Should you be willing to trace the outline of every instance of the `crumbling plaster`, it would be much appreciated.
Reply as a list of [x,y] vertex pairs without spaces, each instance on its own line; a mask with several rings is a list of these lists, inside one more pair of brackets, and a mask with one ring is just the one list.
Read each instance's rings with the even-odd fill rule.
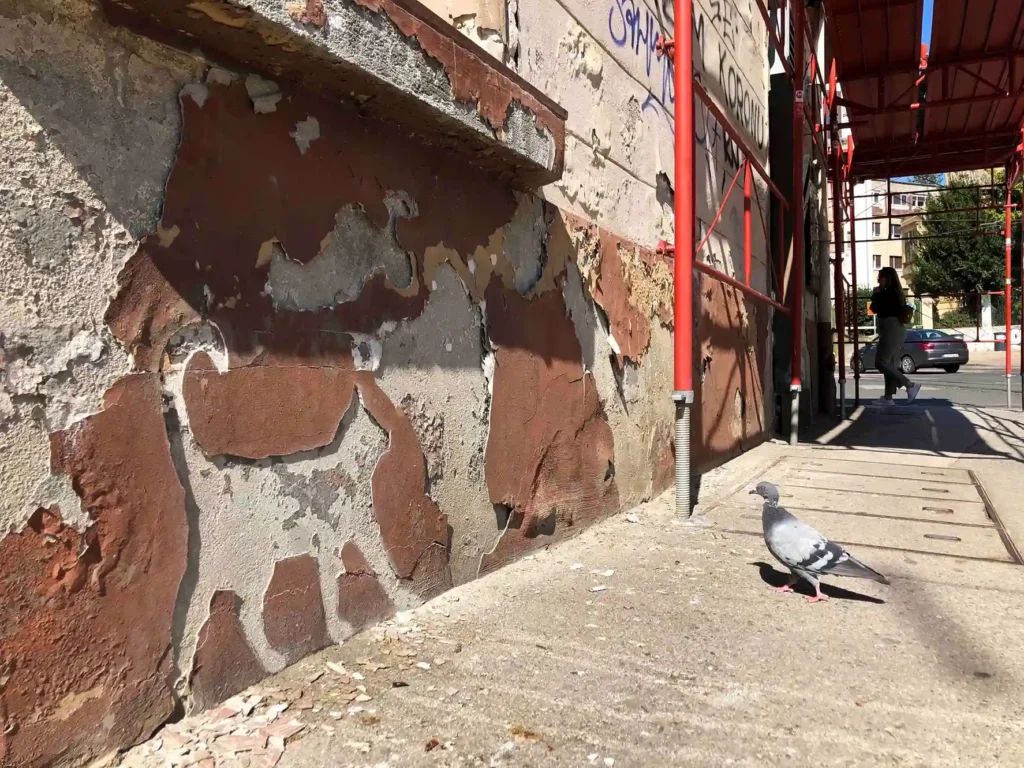
[[91,3],[15,0],[0,8],[0,156],[5,170],[0,175],[0,465],[0,532],[20,527],[37,505],[58,501],[70,520],[81,522],[73,494],[64,480],[47,481],[48,434],[100,409],[104,393],[129,367],[128,357],[106,329],[102,319],[118,273],[140,237],[154,228],[161,201],[162,187],[174,155],[181,123],[175,97],[182,85],[196,77],[202,62],[108,27]]
[[[184,507],[170,533],[182,542],[177,602],[161,604],[177,693],[188,704],[200,641],[248,650],[244,679],[281,667],[289,656],[277,590],[316,571],[326,627],[293,647],[344,639],[368,616],[405,607],[664,489],[673,409],[664,387],[671,377],[670,278],[663,259],[533,195],[519,194],[348,110],[257,76],[237,76],[106,27],[81,0],[56,5],[33,0],[0,17],[0,137],[17,174],[0,179],[0,191],[36,222],[0,221],[3,352],[0,446],[4,458],[2,530],[22,531],[28,513],[56,498],[64,521],[81,528],[88,522],[66,476],[49,474],[49,433],[97,418],[131,423],[102,398],[143,377],[155,389],[145,401],[183,492]],[[636,229],[645,199],[628,197],[618,220]],[[199,702],[230,688],[230,680],[207,681]],[[339,592],[370,603],[339,613]],[[655,219],[668,200],[655,182]],[[89,478],[105,489],[131,479]],[[324,391],[335,397],[335,411],[322,406]],[[602,227],[611,211],[593,209]],[[57,78],[37,82],[33,69]]]

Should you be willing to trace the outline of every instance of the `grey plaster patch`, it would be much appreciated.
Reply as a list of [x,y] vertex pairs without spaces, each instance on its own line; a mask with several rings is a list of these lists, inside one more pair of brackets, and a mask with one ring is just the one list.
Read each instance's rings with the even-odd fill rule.
[[517,194],[518,206],[512,219],[504,228],[504,256],[512,264],[514,271],[514,283],[518,292],[523,295],[529,294],[540,279],[546,262],[546,251],[545,246],[547,230],[544,214],[544,203],[540,198],[534,195]]
[[242,623],[257,655],[269,670],[281,669],[285,660],[267,643],[262,622],[262,600],[278,560],[308,552],[317,558],[329,631],[336,642],[348,637],[353,631],[337,614],[337,577],[343,569],[337,554],[347,540],[355,541],[381,579],[381,584],[400,608],[416,604],[386,574],[392,573],[372,510],[371,478],[377,462],[387,447],[387,436],[355,401],[330,445],[318,450],[256,461],[206,459],[188,432],[181,437],[186,473],[199,513],[200,541],[196,585],[187,609],[178,656],[180,669],[191,669],[198,633],[208,614],[210,597],[215,589],[233,589],[243,598]]
[[416,430],[426,458],[430,496],[447,516],[452,529],[451,571],[456,584],[475,578],[480,554],[491,545],[494,533],[494,514],[483,481],[483,458],[486,444],[489,400],[481,362],[484,352],[481,340],[482,318],[454,269],[444,264],[435,272],[435,286],[423,313],[413,321],[401,324],[383,343],[383,356],[378,374],[380,386],[406,414]]
[[308,150],[313,141],[320,137],[320,127],[319,122],[315,117],[307,116],[307,118],[296,123],[295,130],[290,134],[295,141],[299,149],[301,154],[305,154]]
[[252,103],[254,111],[258,114],[265,114],[274,112],[283,95],[277,83],[263,78],[255,74],[249,74],[245,79],[245,87]]
[[209,94],[208,88],[204,85],[200,83],[189,83],[182,89],[181,96],[187,96],[193,99],[201,108],[204,106]]
[[512,100],[506,113],[502,134],[503,141],[519,154],[527,157],[546,168],[552,168],[555,162],[556,144],[554,135],[540,123],[534,113],[517,101]]
[[366,281],[381,269],[395,288],[408,288],[414,275],[411,258],[398,244],[395,235],[395,221],[400,214],[393,211],[386,229],[378,229],[360,207],[345,207],[337,213],[333,230],[324,240],[321,251],[307,265],[290,260],[279,247],[271,255],[268,289],[277,308],[298,311],[315,311],[357,299]]

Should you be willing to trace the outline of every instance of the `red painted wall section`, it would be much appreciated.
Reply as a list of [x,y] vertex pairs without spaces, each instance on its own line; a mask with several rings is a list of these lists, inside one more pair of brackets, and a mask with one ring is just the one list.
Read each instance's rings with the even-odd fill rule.
[[0,539],[0,591],[4,596],[0,619],[0,662],[5,683],[0,689],[0,710],[7,729],[0,737],[0,759],[13,766],[47,765],[59,754],[104,753],[111,744],[128,744],[152,733],[174,710],[171,628],[178,587],[185,569],[187,526],[183,491],[171,460],[164,424],[158,378],[146,373],[123,378],[107,394],[104,410],[51,438],[53,470],[70,476],[92,523],[83,535],[63,525],[57,510],[39,510],[22,532]]

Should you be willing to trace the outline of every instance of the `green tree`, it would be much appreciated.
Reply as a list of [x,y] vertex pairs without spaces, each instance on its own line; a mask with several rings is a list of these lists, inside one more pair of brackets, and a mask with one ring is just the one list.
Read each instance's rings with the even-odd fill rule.
[[941,178],[942,174],[918,174],[910,177],[908,179],[914,183],[937,186],[941,184]]
[[[914,259],[906,273],[908,286],[913,294],[954,295],[970,295],[970,310],[976,310],[979,292],[1003,290],[1005,282],[1005,248],[1003,235],[1004,213],[1002,208],[978,212],[957,210],[978,207],[979,191],[965,182],[955,182],[937,194],[930,196],[924,216],[924,239],[917,241]],[[1017,206],[1012,228],[1014,282],[1020,285],[1020,218],[1021,188],[1018,184],[1013,193],[1013,200]],[[981,206],[1000,207],[1004,201],[998,190],[980,190]]]

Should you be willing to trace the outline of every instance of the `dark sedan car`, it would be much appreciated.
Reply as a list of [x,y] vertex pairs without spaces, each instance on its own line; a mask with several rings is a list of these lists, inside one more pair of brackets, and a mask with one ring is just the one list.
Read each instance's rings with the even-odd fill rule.
[[[902,371],[906,374],[910,374],[921,368],[940,368],[952,374],[969,361],[969,350],[963,338],[938,330],[908,330],[906,341],[897,358]],[[860,372],[877,369],[876,362],[877,338],[860,348],[860,358],[855,363],[855,369]]]

